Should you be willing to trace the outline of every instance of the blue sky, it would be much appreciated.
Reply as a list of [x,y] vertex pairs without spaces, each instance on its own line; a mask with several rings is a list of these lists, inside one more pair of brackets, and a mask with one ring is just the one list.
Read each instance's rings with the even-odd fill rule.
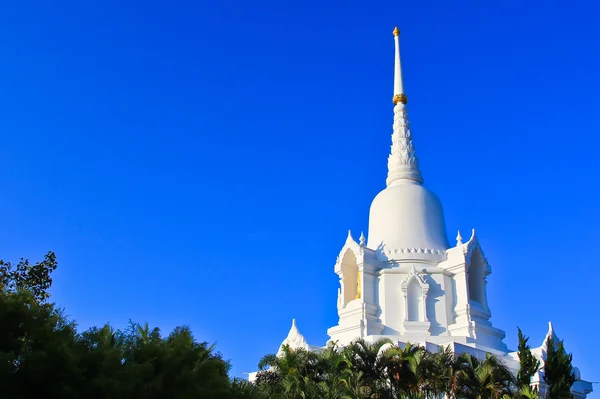
[[451,240],[460,228],[465,237],[475,227],[493,270],[487,287],[494,325],[507,331],[507,343],[514,349],[518,324],[536,345],[542,342],[550,319],[587,380],[600,381],[597,344],[600,220],[598,168],[600,25],[596,22],[600,7],[595,1],[409,1],[405,2],[277,1],[109,1],[6,2],[0,15],[0,138],[0,221],[0,258],[16,261],[21,256],[38,261],[48,249],[56,252],[60,260],[52,296],[82,328],[109,322],[121,328],[131,319],[159,326],[166,332],[181,324],[189,324],[199,339],[217,343],[219,349],[233,364],[233,375],[254,370],[261,355],[276,351],[294,317],[309,343],[325,344],[327,328],[335,324],[337,280],[332,267],[350,228],[356,237],[367,228],[370,202],[384,186],[392,123],[393,29],[396,24],[401,28],[403,67],[413,133],[426,185],[442,199]]

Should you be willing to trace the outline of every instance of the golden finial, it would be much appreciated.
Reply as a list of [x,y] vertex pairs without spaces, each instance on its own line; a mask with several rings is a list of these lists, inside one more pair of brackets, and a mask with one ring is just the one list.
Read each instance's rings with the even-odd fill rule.
[[406,95],[404,94],[397,94],[393,96],[393,101],[394,105],[398,104],[400,102],[406,105],[408,100]]
[[399,36],[400,34],[399,28],[396,26],[393,31],[394,36]]

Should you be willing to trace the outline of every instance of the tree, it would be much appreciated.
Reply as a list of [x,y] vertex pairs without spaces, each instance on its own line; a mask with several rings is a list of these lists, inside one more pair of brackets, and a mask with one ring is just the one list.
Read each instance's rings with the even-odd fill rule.
[[51,273],[57,268],[58,264],[54,252],[50,251],[44,256],[44,261],[31,265],[27,259],[21,259],[14,269],[11,263],[0,260],[0,289],[6,293],[15,293],[21,291],[27,291],[35,299],[41,302],[49,298],[48,290],[51,286],[52,282]]
[[456,358],[454,352],[448,347],[444,347],[437,353],[431,355],[431,363],[430,378],[429,382],[432,386],[432,391],[445,394],[447,398],[452,399],[459,397],[462,391],[461,378],[463,375],[466,364],[461,357]]
[[257,384],[265,397],[274,398],[332,398],[339,397],[345,391],[345,387],[339,376],[342,371],[348,368],[345,360],[334,345],[328,347],[321,353],[312,352],[301,348],[295,349],[285,344],[278,355],[266,355],[259,363],[260,371],[257,376]]
[[513,399],[539,399],[539,393],[537,389],[538,388],[533,388],[530,386],[523,386],[513,395]]
[[50,251],[41,262],[31,265],[27,259],[22,259],[14,269],[9,262],[0,261],[0,384],[6,397],[31,398],[37,397],[54,398],[77,398],[76,387],[81,383],[82,377],[74,350],[77,335],[74,323],[67,320],[62,311],[46,301],[49,297],[48,291],[52,282],[50,275],[57,266],[55,254]]
[[345,357],[353,372],[361,374],[361,378],[365,391],[365,395],[381,395],[383,391],[389,390],[388,375],[388,358],[386,355],[386,346],[392,346],[392,341],[388,339],[380,339],[372,343],[369,343],[363,339],[359,338],[352,342],[342,350]]
[[123,333],[121,339],[122,357],[119,375],[121,376],[120,387],[123,397],[166,398],[228,398],[230,383],[228,377],[229,364],[223,360],[220,354],[214,351],[214,345],[209,345],[205,342],[197,342],[188,327],[177,327],[164,339],[158,328],[150,329],[147,323],[143,326],[132,323],[131,327]]
[[[284,345],[279,355],[267,355],[261,362],[256,385],[263,397],[287,399],[303,398],[390,399],[394,398],[411,399],[438,399],[445,394],[450,398],[483,399],[496,399],[512,397],[515,380],[501,360],[489,354],[482,361],[468,354],[457,356],[448,347],[435,354],[422,347],[408,344],[401,348],[386,340],[369,343],[362,339],[358,339],[339,350],[336,345],[331,345],[319,352],[309,352],[303,349],[294,349]],[[535,399],[535,395],[522,391],[518,399]]]
[[125,370],[123,366],[124,350],[124,334],[108,325],[101,328],[93,327],[78,336],[76,349],[78,353],[79,367],[83,374],[83,383],[78,390],[84,398],[112,398],[123,397],[126,391],[123,382],[125,378]]
[[513,376],[504,364],[496,357],[488,353],[483,361],[476,358],[467,353],[460,356],[460,361],[462,362],[460,384],[463,391],[459,396],[469,399],[498,399],[506,395],[512,395],[512,386],[514,382]]
[[74,397],[73,388],[81,378],[72,349],[75,342],[75,326],[67,321],[62,314],[49,304],[40,304],[27,293],[12,293],[7,295],[0,295],[0,383],[3,388],[3,394],[7,397],[24,397],[69,398]]
[[242,379],[235,378],[231,381],[230,396],[231,399],[270,399],[262,393],[259,386]]
[[518,328],[518,354],[520,362],[520,368],[517,377],[517,385],[520,389],[529,386],[531,382],[531,379],[538,370],[540,365],[540,361],[534,357],[528,344],[529,338],[524,336],[520,328]]
[[384,354],[387,371],[394,394],[406,393],[410,392],[414,393],[423,391],[426,376],[427,360],[424,355],[427,352],[422,348],[408,344],[402,348],[395,346],[388,348]]
[[0,261],[0,383],[3,397],[16,398],[91,398],[182,398],[232,399],[244,389],[230,382],[228,376],[229,365],[209,343],[196,341],[188,327],[178,327],[166,337],[162,337],[159,329],[133,323],[124,331],[117,330],[108,325],[78,333],[74,322],[68,320],[60,309],[48,301],[52,282],[51,274],[57,267],[56,256],[50,251],[41,262],[32,264],[24,258],[14,267],[8,262]]
[[573,397],[570,390],[575,381],[572,366],[572,354],[567,354],[562,340],[558,341],[549,336],[546,342],[547,352],[544,368],[544,380],[548,386],[547,391],[547,395],[548,399],[572,399]]

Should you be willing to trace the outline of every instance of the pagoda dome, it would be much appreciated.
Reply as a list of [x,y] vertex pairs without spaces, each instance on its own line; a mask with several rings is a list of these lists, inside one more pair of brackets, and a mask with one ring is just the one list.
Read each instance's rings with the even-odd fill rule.
[[380,192],[373,201],[370,209],[367,247],[371,249],[403,253],[412,251],[429,253],[433,252],[438,253],[449,248],[442,205],[437,196],[417,182],[409,180],[402,180],[390,185]]

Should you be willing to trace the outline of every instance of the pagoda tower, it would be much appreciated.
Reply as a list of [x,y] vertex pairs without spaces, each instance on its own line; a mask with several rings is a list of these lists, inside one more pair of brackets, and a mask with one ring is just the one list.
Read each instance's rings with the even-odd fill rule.
[[[334,271],[339,277],[337,296],[338,323],[327,331],[331,341],[343,346],[358,338],[373,342],[381,338],[388,338],[402,347],[409,343],[422,345],[431,351],[438,351],[442,346],[449,347],[456,353],[468,353],[482,358],[491,353],[499,357],[515,375],[519,369],[518,353],[508,349],[504,342],[505,332],[492,325],[490,308],[487,297],[487,280],[492,271],[474,230],[465,242],[458,231],[455,242],[451,247],[447,235],[442,205],[437,196],[425,187],[414,146],[407,110],[408,98],[404,89],[400,52],[400,30],[396,27],[393,31],[395,45],[393,107],[394,113],[386,187],[376,195],[370,207],[368,237],[361,233],[359,240],[355,240],[350,231],[334,265]],[[310,350],[321,350],[319,346],[309,345],[298,329],[294,320],[288,336],[281,345]],[[543,368],[532,378],[532,383],[544,394],[543,369],[547,348],[544,341],[540,347],[531,350],[540,361]],[[572,388],[575,398],[582,399],[593,390],[591,383],[581,379],[579,370],[574,367],[576,380]],[[547,336],[556,337],[551,323]],[[251,381],[257,373],[250,373]]]
[[503,341],[505,333],[491,325],[491,312],[487,302],[486,283],[491,269],[474,232],[466,243],[458,234],[456,245],[451,247],[448,241],[442,205],[438,197],[425,187],[413,143],[407,109],[408,98],[404,89],[401,65],[399,31],[396,27],[393,31],[395,46],[394,89],[393,95],[394,115],[386,187],[376,196],[371,205],[369,219],[368,240],[355,241],[350,233],[339,255],[334,269],[340,280],[337,304],[339,319],[338,324],[327,331],[331,339],[343,345],[357,338],[402,337],[402,341],[445,343],[449,341],[475,345],[489,351],[506,353],[507,349]]

